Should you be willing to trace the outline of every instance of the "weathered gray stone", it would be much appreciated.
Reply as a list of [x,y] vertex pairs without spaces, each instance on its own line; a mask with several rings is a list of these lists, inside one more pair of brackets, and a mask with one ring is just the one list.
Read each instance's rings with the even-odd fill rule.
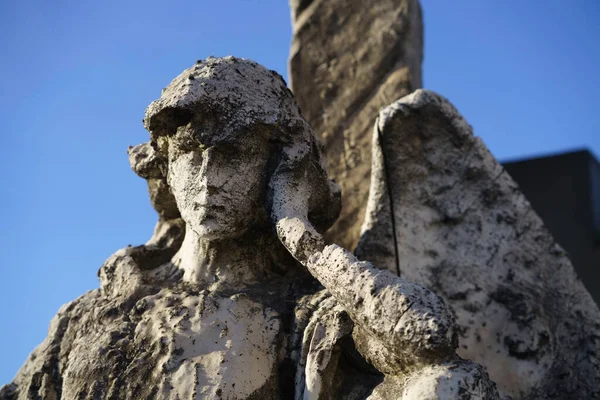
[[387,377],[382,384],[375,388],[368,400],[381,400],[395,398],[400,398],[404,400],[468,399],[489,400],[499,398],[495,385],[491,383],[484,368],[475,363],[459,359],[454,359],[445,363],[432,365],[416,371],[407,377]]
[[[357,254],[368,261],[370,254],[381,268],[399,271],[403,278],[426,286],[445,299],[456,315],[460,340],[459,355],[479,363],[485,367],[501,393],[514,399],[543,399],[594,398],[600,396],[600,311],[576,275],[565,252],[557,245],[515,183],[490,153],[479,138],[473,136],[472,129],[448,101],[433,92],[419,90],[382,110],[373,132],[374,153],[373,180],[378,180],[371,194],[367,216]],[[388,219],[393,223],[379,223]]]
[[[456,327],[453,316],[441,298],[422,286],[408,282],[389,271],[377,269],[367,262],[360,262],[352,254],[336,245],[331,245],[310,257],[307,264],[309,270],[331,293],[336,303],[318,317],[318,324],[324,325],[328,319],[344,320],[338,316],[340,312],[347,312],[353,323],[352,338],[358,352],[379,371],[384,374],[384,380],[375,387],[369,399],[456,399],[460,398],[479,399],[499,399],[495,385],[482,367],[470,361],[460,359],[455,353],[457,342]],[[308,358],[326,359],[328,363],[317,368],[306,363],[306,377],[311,373],[332,369],[330,357],[325,357],[321,342],[330,342],[329,350],[350,329],[342,324],[334,323],[323,327],[316,343],[313,334],[311,342],[307,347]],[[328,338],[327,333],[336,335],[334,339]],[[318,334],[320,326],[312,328]],[[312,332],[308,326],[304,334]]]
[[166,160],[157,153],[150,143],[145,143],[135,146],[131,146],[128,150],[130,165],[137,175],[147,180],[149,194],[152,206],[163,220],[175,219],[180,217],[175,200],[166,181]]
[[365,1],[327,0],[291,0],[293,35],[289,65],[290,85],[305,117],[322,140],[325,146],[330,175],[341,185],[343,206],[341,216],[325,238],[351,250],[356,246],[368,199],[371,161],[370,148],[372,123],[380,108],[420,87],[423,38],[420,6],[418,0],[387,0]]
[[358,261],[352,254],[336,245],[329,245],[321,253],[317,253],[311,257],[307,265],[312,274],[329,290],[341,306],[346,310],[354,322],[387,348],[385,354],[363,354],[379,371],[389,374],[399,374],[447,359],[453,354],[456,347],[456,334],[453,317],[441,299],[432,292],[421,286],[410,283],[388,271],[378,270],[368,263]]
[[[429,290],[362,262],[338,246],[323,247],[321,233],[334,221],[339,209],[339,190],[328,179],[318,140],[300,115],[292,96],[279,76],[250,61],[231,57],[201,61],[175,79],[147,110],[145,121],[152,143],[129,149],[132,166],[139,175],[168,186],[152,200],[160,218],[152,238],[145,245],[120,249],[106,261],[99,271],[100,287],[61,308],[51,324],[47,339],[33,352],[12,383],[0,389],[1,399],[96,399],[101,398],[206,399],[366,399],[414,398],[422,393],[437,394],[443,398],[497,398],[495,387],[481,366],[455,357],[456,331],[453,318],[443,301]],[[328,291],[324,290],[292,256],[306,264]]]
[[176,78],[147,110],[145,122],[151,133],[151,142],[128,149],[133,170],[148,181],[151,200],[160,217],[153,236],[145,245],[125,248],[112,255],[99,270],[100,289],[88,293],[61,309],[51,325],[48,337],[34,352],[12,382],[0,391],[0,398],[130,398],[197,398],[264,399],[291,398],[294,391],[295,362],[287,338],[300,297],[318,291],[318,285],[282,246],[276,234],[277,216],[301,222],[316,235],[334,221],[339,211],[339,189],[328,180],[319,143],[302,117],[282,77],[250,61],[232,58],[202,60]]

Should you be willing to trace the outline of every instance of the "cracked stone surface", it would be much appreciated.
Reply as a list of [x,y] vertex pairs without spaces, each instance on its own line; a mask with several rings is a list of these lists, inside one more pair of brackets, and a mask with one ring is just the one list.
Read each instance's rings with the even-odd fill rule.
[[[150,132],[151,142],[128,148],[130,163],[136,173],[147,180],[151,202],[160,217],[152,237],[145,245],[124,248],[110,256],[98,272],[101,287],[62,307],[51,324],[47,339],[33,352],[14,380],[0,390],[0,399],[58,398],[153,398],[276,399],[293,397],[296,366],[288,340],[299,299],[319,290],[319,286],[283,246],[276,235],[279,217],[301,222],[315,238],[335,220],[339,211],[339,188],[328,179],[320,147],[281,77],[251,61],[231,57],[199,61],[175,79],[147,109],[144,121]],[[297,256],[310,243],[302,233],[298,239],[290,236],[289,245],[298,244]]]
[[[346,250],[336,245],[330,245],[310,257],[307,263],[308,269],[331,294],[339,310],[345,311],[354,325],[351,334],[354,347],[365,360],[384,376],[369,396],[370,400],[399,398],[406,399],[499,399],[495,383],[491,381],[484,368],[470,361],[461,359],[455,352],[457,345],[457,329],[453,315],[442,299],[424,287],[407,281],[389,271],[376,268],[368,262],[360,261]],[[307,353],[316,353],[315,357],[323,358],[318,340],[316,346],[314,336],[319,334],[317,324]],[[306,366],[306,376],[331,369],[328,357],[325,365]],[[336,323],[326,327],[321,335],[345,330]],[[324,324],[333,313],[326,311],[319,317],[319,323]],[[318,371],[312,372],[311,367]]]
[[339,189],[328,177],[320,146],[280,76],[248,60],[227,57],[202,60],[176,78],[148,108],[144,122],[150,132],[151,142],[128,149],[133,170],[149,181],[149,194],[159,217],[153,236],[145,245],[123,248],[108,258],[99,271],[100,287],[63,306],[51,323],[46,340],[34,350],[13,381],[0,389],[0,399],[112,399],[301,399],[345,399],[448,398],[498,398],[495,386],[481,366],[456,356],[457,328],[446,302],[429,290],[359,260],[338,245],[325,247],[321,233],[333,223],[340,209]]
[[421,65],[423,57],[423,28],[419,0],[387,0],[365,1],[327,0],[290,0],[292,15],[293,37],[289,61],[290,86],[306,119],[324,143],[330,175],[341,186],[343,207],[340,217],[326,236],[329,242],[333,242],[353,251],[358,241],[368,199],[371,161],[371,128],[380,108],[421,87]]
[[478,138],[473,135],[472,128],[446,99],[432,91],[418,90],[381,110],[373,132],[373,175],[368,209],[361,240],[355,254],[383,269],[398,273],[403,278],[426,286],[445,299],[456,317],[460,343],[458,354],[484,366],[502,394],[513,399],[543,399],[592,398],[600,396],[600,311],[578,278],[565,252],[557,245],[516,184]]

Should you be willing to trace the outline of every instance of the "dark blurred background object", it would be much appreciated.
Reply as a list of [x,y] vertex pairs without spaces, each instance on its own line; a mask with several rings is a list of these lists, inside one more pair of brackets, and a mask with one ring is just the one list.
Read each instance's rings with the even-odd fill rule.
[[503,166],[518,184],[557,242],[568,252],[576,272],[596,302],[600,305],[600,163],[588,149],[581,149],[557,154],[514,161],[504,162]]

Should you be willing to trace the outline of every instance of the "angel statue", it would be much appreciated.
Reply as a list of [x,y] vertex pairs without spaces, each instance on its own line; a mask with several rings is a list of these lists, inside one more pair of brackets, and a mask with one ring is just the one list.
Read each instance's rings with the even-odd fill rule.
[[[321,235],[336,219],[340,210],[340,190],[328,177],[320,143],[305,120],[281,76],[249,60],[227,57],[201,60],[173,80],[147,109],[144,120],[151,141],[128,149],[133,170],[148,181],[151,202],[160,216],[153,237],[144,245],[120,249],[99,269],[100,287],[63,306],[52,321],[46,340],[32,353],[11,384],[2,387],[1,399],[466,399],[499,399],[496,387],[482,366],[457,356],[458,334],[453,314],[442,299],[428,289],[398,276],[386,266],[358,260],[352,253],[336,245],[325,246]],[[369,246],[362,247],[367,258]]]

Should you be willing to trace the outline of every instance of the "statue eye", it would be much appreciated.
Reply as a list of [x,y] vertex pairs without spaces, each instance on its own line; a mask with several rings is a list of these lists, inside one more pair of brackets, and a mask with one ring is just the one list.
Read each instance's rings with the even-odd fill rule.
[[180,149],[185,152],[188,152],[196,150],[199,146],[199,142],[198,144],[194,139],[190,137],[186,137],[181,141],[180,145]]
[[196,151],[203,151],[206,146],[202,145],[197,139],[193,133],[189,132],[183,128],[179,128],[177,134],[173,138],[173,143],[176,147],[178,151],[185,153]]

